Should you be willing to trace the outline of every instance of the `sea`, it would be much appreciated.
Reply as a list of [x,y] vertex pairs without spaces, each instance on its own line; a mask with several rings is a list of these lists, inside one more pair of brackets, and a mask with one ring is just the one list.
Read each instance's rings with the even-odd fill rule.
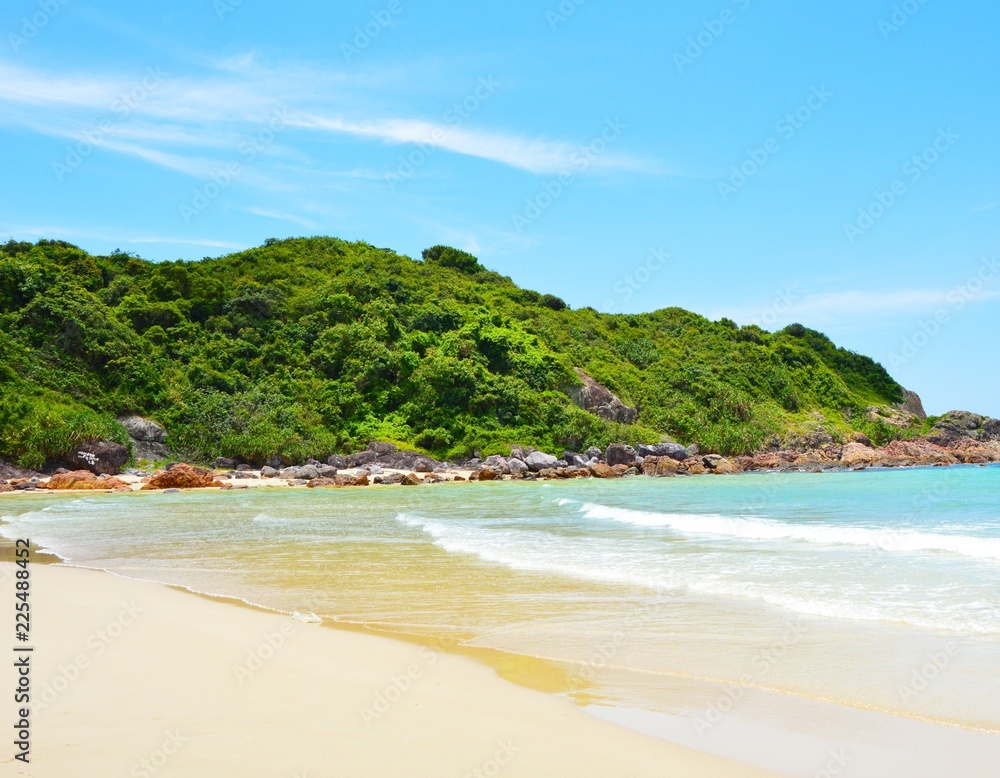
[[725,719],[757,716],[783,698],[808,711],[831,706],[977,733],[996,743],[1000,734],[1000,465],[816,473],[763,473],[721,477],[631,478],[326,489],[255,488],[236,491],[30,496],[0,498],[0,534],[25,539],[71,564],[164,583],[284,612],[316,613],[328,624],[376,631],[489,657],[516,681],[549,687],[598,715],[627,723],[626,711],[669,717],[668,737],[694,746]]

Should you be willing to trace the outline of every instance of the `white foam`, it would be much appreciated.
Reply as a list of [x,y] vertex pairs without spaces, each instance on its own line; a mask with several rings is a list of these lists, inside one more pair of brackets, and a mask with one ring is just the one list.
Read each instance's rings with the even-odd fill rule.
[[685,535],[725,537],[761,541],[788,540],[828,545],[845,545],[875,548],[890,552],[910,552],[943,551],[975,558],[1000,560],[1000,538],[991,538],[923,532],[907,529],[855,527],[834,527],[815,524],[797,524],[754,517],[729,517],[717,514],[680,514],[640,511],[585,502],[578,510],[588,518],[613,521],[625,524],[655,528],[667,528]]

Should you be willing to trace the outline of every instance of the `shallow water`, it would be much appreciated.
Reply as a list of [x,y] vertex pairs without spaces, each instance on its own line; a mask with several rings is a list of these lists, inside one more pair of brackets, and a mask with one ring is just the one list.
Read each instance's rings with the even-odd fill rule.
[[583,679],[570,687],[581,702],[680,713],[697,723],[744,696],[732,689],[779,692],[993,732],[1000,731],[1000,502],[1000,466],[809,474],[751,474],[735,477],[492,483],[329,490],[268,489],[220,492],[3,498],[0,507],[5,537],[24,537],[72,562],[287,610],[309,610],[333,619],[555,660]]

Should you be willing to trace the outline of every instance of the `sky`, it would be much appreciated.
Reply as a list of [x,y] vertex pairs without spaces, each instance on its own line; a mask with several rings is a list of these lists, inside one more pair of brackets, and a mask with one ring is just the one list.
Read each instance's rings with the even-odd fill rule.
[[412,256],[440,242],[462,248],[524,287],[559,295],[573,306],[632,313],[673,306],[772,330],[796,321],[827,333],[838,344],[877,359],[934,414],[960,408],[1000,417],[1000,103],[998,96],[1000,5],[982,0],[913,0],[864,3],[720,0],[674,3],[580,0],[462,4],[397,0],[352,3],[179,0],[165,5],[90,0],[7,0],[0,22],[0,237],[63,239],[98,254],[120,249],[154,260],[217,256],[277,238],[323,234],[367,242]]

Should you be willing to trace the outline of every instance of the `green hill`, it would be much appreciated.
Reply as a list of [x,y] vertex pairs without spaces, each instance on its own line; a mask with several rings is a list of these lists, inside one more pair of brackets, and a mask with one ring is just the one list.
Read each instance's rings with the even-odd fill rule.
[[[773,437],[824,429],[839,439],[857,429],[882,442],[896,429],[869,419],[868,406],[889,406],[902,400],[902,389],[878,363],[833,345],[824,335],[796,324],[774,334],[672,308],[636,315],[606,315],[589,308],[571,311],[559,297],[519,288],[510,279],[483,268],[473,256],[444,246],[427,250],[423,262],[363,243],[315,238],[278,241],[217,259],[152,263],[122,252],[97,257],[62,241],[0,245],[0,458],[35,467],[93,437],[128,440],[116,417],[135,413],[155,419],[169,429],[171,448],[192,460],[234,455],[255,462],[278,454],[289,460],[319,457],[378,439],[397,441],[446,457],[502,452],[515,442],[554,451],[620,442],[653,442],[665,436],[727,455],[757,451]],[[566,393],[579,384],[577,366],[640,411],[635,425],[617,425],[577,408]]]

